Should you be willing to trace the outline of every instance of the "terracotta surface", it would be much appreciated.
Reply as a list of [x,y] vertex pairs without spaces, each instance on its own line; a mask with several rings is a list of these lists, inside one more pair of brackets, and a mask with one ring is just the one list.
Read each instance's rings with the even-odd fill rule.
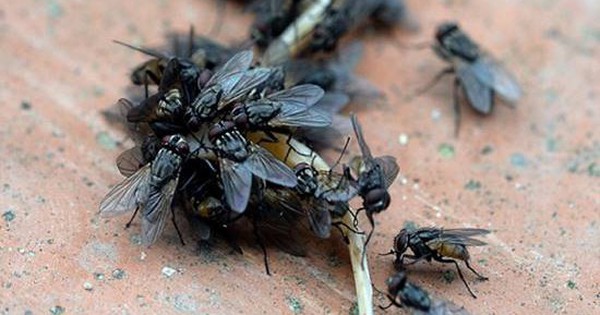
[[[393,236],[408,220],[420,225],[486,227],[496,231],[487,238],[489,246],[472,250],[474,266],[491,280],[479,283],[470,274],[466,277],[480,298],[472,299],[460,281],[446,282],[442,276],[449,266],[418,264],[409,274],[414,282],[479,314],[591,314],[600,312],[600,134],[599,87],[600,61],[600,4],[596,1],[412,1],[408,1],[423,29],[415,35],[397,31],[394,37],[364,33],[368,48],[358,71],[386,91],[387,103],[359,111],[372,151],[397,156],[406,179],[393,185],[393,207],[378,217],[379,225],[369,253],[373,280],[378,288],[392,271],[392,258],[375,255],[389,250]],[[309,258],[295,258],[271,248],[272,277],[265,275],[260,250],[249,240],[243,256],[232,253],[226,245],[199,252],[195,245],[180,246],[171,226],[159,242],[150,248],[139,246],[138,226],[123,230],[127,217],[104,221],[96,216],[99,201],[113,184],[121,180],[113,161],[120,151],[131,145],[120,132],[109,126],[99,113],[124,95],[130,67],[143,60],[143,56],[110,43],[113,38],[144,45],[162,44],[164,34],[173,30],[185,31],[193,23],[199,33],[207,32],[216,18],[214,1],[32,1],[4,1],[0,8],[0,104],[0,153],[3,159],[0,174],[0,308],[3,314],[32,314],[66,313],[273,313],[352,313],[354,294],[346,250],[339,239],[309,244]],[[445,80],[420,98],[411,99],[406,96],[425,84],[445,65],[430,52],[398,49],[392,40],[413,43],[430,39],[435,24],[447,19],[457,19],[467,32],[504,62],[518,77],[527,93],[516,111],[500,104],[492,117],[482,118],[465,108],[460,138],[453,137],[450,79]],[[243,14],[238,7],[228,4],[219,39],[225,42],[243,39],[252,16]],[[408,144],[400,145],[400,135],[408,136]],[[403,313],[395,308],[388,313]]]

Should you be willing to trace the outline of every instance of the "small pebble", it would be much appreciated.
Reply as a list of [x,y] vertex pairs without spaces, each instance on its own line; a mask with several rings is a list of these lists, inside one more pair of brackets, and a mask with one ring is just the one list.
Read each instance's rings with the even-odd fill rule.
[[442,116],[441,112],[437,109],[433,109],[431,112],[431,118],[433,121],[437,121],[440,120],[441,116]]
[[167,278],[171,278],[173,276],[177,273],[177,270],[172,268],[168,266],[164,266],[161,271],[163,275],[167,277]]
[[83,288],[87,291],[92,291],[93,289],[93,284],[87,281],[85,283],[84,281]]
[[16,216],[14,212],[10,210],[5,212],[4,212],[2,216],[6,222],[9,222],[15,219]]
[[401,146],[404,146],[408,144],[409,140],[409,136],[407,134],[403,133],[401,134],[400,134],[398,139]]
[[125,271],[121,269],[114,269],[112,273],[112,277],[115,279],[119,279],[119,280],[124,278],[125,276]]

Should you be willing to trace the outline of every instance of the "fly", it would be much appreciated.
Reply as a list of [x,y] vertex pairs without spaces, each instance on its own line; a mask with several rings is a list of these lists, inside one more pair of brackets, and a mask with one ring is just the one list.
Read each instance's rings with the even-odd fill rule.
[[[405,265],[410,265],[422,260],[430,261],[433,260],[444,263],[450,263],[455,265],[459,276],[467,288],[470,294],[476,299],[476,296],[468,285],[456,260],[460,260],[464,261],[466,266],[470,270],[477,276],[479,280],[488,280],[488,278],[483,276],[473,269],[469,263],[470,256],[467,247],[470,246],[482,246],[487,244],[473,237],[487,234],[491,231],[484,229],[471,228],[453,229],[429,228],[421,228],[414,231],[409,231],[403,228],[394,240],[394,249],[390,252],[396,255],[396,259],[394,263],[397,270],[403,270]],[[409,247],[413,253],[413,255],[405,254]],[[408,263],[404,263],[405,259],[413,260]]]
[[513,104],[521,98],[522,92],[520,87],[515,78],[497,61],[490,55],[485,52],[465,33],[460,29],[456,23],[450,22],[439,25],[435,34],[436,40],[433,49],[439,57],[451,65],[440,72],[419,94],[431,88],[446,74],[455,74],[454,85],[455,132],[457,135],[460,125],[460,109],[458,95],[461,88],[470,106],[478,113],[484,115],[490,114],[495,103],[493,98],[497,95],[509,104]]
[[387,190],[399,173],[399,169],[395,157],[389,156],[373,157],[369,148],[364,138],[361,127],[355,114],[351,114],[352,123],[361,152],[361,156],[357,156],[352,159],[349,166],[357,177],[355,181],[358,188],[358,194],[363,200],[363,205],[362,210],[364,210],[372,228],[365,242],[366,247],[374,231],[374,222],[373,215],[387,209],[391,201],[391,198]]
[[195,97],[186,111],[185,115],[187,124],[192,128],[198,127],[200,123],[208,121],[216,116],[218,111],[235,101],[240,99],[266,80],[270,76],[271,70],[264,68],[256,68],[248,70],[252,62],[253,56],[253,52],[248,50],[236,54],[223,65],[223,67],[216,71],[206,83],[199,95]]
[[154,243],[162,232],[178,182],[179,175],[182,164],[189,152],[189,147],[183,138],[177,135],[163,138],[160,149],[153,160],[140,168],[134,173],[112,189],[100,203],[100,215],[107,217],[120,215],[130,211],[135,210],[133,217],[141,208],[142,218],[142,239],[145,244],[150,245]]
[[315,85],[306,84],[297,86],[270,94],[258,100],[252,101],[236,106],[232,112],[233,119],[237,126],[252,130],[303,127],[325,127],[331,125],[331,118],[324,112],[310,108],[314,105],[322,98],[324,93],[322,89]]
[[219,160],[220,175],[226,201],[230,208],[237,213],[242,213],[246,208],[250,195],[252,183],[252,175],[264,180],[287,187],[294,187],[298,183],[292,170],[263,148],[245,139],[232,121],[221,121],[213,126],[209,131],[209,138],[216,148],[216,152]]

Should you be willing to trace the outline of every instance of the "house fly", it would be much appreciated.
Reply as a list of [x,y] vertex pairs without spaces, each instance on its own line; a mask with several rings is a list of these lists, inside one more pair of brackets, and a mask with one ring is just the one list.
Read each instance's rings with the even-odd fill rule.
[[189,152],[189,147],[185,140],[179,135],[174,135],[163,138],[160,149],[153,160],[140,168],[134,173],[112,189],[105,197],[100,204],[100,215],[107,217],[120,215],[135,209],[134,216],[141,208],[142,218],[142,239],[145,244],[150,245],[154,243],[160,235],[164,227],[167,215],[171,209],[171,204],[178,182],[179,173],[183,162]]
[[270,76],[271,70],[264,68],[256,68],[248,70],[252,62],[253,56],[253,52],[248,50],[236,54],[230,59],[218,70],[213,74],[211,78],[207,81],[199,95],[195,97],[191,104],[185,112],[187,124],[193,128],[201,123],[214,118],[218,111],[222,109],[229,104],[241,98],[266,80]]
[[263,129],[305,127],[325,127],[331,124],[331,118],[324,112],[311,109],[322,97],[324,93],[322,89],[315,85],[306,84],[297,86],[270,94],[260,99],[240,104],[233,109],[232,113],[233,119],[237,126],[241,128],[254,130]]
[[287,187],[294,187],[297,183],[295,175],[291,169],[265,149],[245,139],[232,121],[220,121],[209,130],[209,138],[216,147],[216,151],[219,161],[220,175],[226,201],[230,208],[237,213],[242,213],[246,208],[249,199],[252,183],[252,175],[267,181]]
[[356,182],[358,189],[358,194],[363,200],[363,208],[370,223],[372,228],[365,242],[366,247],[374,231],[374,222],[373,215],[387,209],[390,203],[391,198],[387,190],[399,173],[399,168],[395,158],[390,156],[373,157],[369,148],[364,138],[361,127],[355,114],[351,114],[351,120],[361,152],[361,156],[357,156],[352,159],[349,166],[357,177]]
[[264,1],[257,1],[253,6],[253,10],[256,14],[256,18],[251,28],[251,37],[258,47],[264,48],[274,39],[282,33],[294,20],[300,13],[302,0],[266,0]]
[[[470,256],[467,247],[470,246],[482,246],[487,244],[473,237],[490,233],[490,231],[485,229],[469,228],[450,229],[434,228],[421,228],[412,231],[403,228],[394,240],[394,247],[391,253],[396,254],[395,266],[397,270],[402,270],[405,265],[412,264],[422,260],[430,261],[433,260],[444,263],[450,263],[455,265],[459,276],[472,296],[476,298],[474,294],[466,281],[456,260],[460,260],[464,261],[466,266],[470,270],[477,276],[479,280],[489,280],[473,269],[469,263]],[[404,253],[410,248],[413,253],[412,256]],[[407,258],[413,260],[406,264],[403,261]]]
[[494,105],[494,97],[497,95],[509,104],[517,102],[522,94],[521,88],[514,77],[497,61],[490,55],[482,50],[476,43],[453,22],[447,22],[438,26],[435,34],[436,42],[433,46],[433,50],[445,61],[449,63],[449,67],[441,71],[420,93],[426,91],[438,82],[444,75],[454,73],[456,76],[454,82],[455,133],[458,133],[460,122],[460,111],[458,93],[461,87],[470,106],[478,113],[484,115],[490,114]]
[[445,300],[431,296],[427,291],[407,280],[405,272],[401,271],[386,280],[388,291],[386,295],[390,301],[391,304],[386,307],[381,307],[383,310],[393,305],[399,307],[406,307],[411,310],[411,314],[416,315],[468,315],[469,313],[465,309]]

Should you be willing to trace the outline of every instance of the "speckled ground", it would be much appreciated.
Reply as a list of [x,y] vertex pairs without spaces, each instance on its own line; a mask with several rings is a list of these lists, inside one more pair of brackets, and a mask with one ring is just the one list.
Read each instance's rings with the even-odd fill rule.
[[[374,284],[382,289],[384,280],[392,271],[391,258],[374,255],[389,250],[393,236],[406,223],[452,227],[476,226],[495,230],[487,239],[489,246],[472,250],[474,266],[491,279],[485,283],[466,277],[480,298],[472,299],[458,280],[451,281],[446,266],[419,264],[409,272],[414,282],[479,314],[591,314],[600,312],[600,133],[599,89],[600,59],[600,3],[596,1],[537,0],[531,1],[412,1],[408,2],[421,26],[420,33],[362,34],[368,45],[359,72],[386,91],[387,101],[359,113],[373,151],[397,156],[405,178],[392,186],[393,207],[379,217],[378,231],[370,249]],[[0,306],[3,313],[180,313],[352,313],[354,298],[347,253],[339,240],[309,244],[309,258],[297,258],[271,250],[272,277],[265,275],[260,250],[249,244],[243,256],[234,254],[225,246],[210,251],[179,245],[174,230],[168,227],[165,237],[150,249],[140,246],[137,228],[122,229],[128,218],[101,220],[96,215],[98,203],[111,186],[121,179],[113,163],[126,136],[109,126],[99,113],[123,95],[129,69],[144,57],[110,43],[113,38],[144,45],[161,44],[164,34],[173,30],[185,31],[192,23],[200,33],[207,32],[216,17],[214,1],[21,1],[4,2],[0,7],[0,104],[0,155],[4,159],[0,166]],[[436,24],[447,19],[459,20],[465,30],[499,58],[516,74],[527,93],[516,109],[498,105],[493,116],[484,119],[465,109],[460,138],[453,136],[450,80],[445,80],[420,98],[408,98],[445,65],[430,52],[400,49],[392,42],[414,43],[429,40]],[[251,16],[228,4],[219,39],[226,42],[244,39]]]

